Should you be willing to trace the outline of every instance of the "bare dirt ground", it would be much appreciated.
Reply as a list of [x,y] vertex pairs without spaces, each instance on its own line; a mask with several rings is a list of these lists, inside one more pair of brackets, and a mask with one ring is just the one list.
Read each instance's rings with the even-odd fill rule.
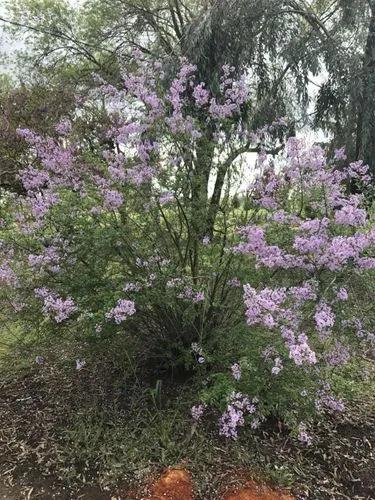
[[[183,469],[170,468],[152,483],[141,487],[137,490],[118,490],[111,492],[106,492],[97,487],[89,487],[73,492],[65,492],[61,489],[54,490],[48,483],[44,484],[40,483],[34,486],[21,488],[16,486],[10,487],[0,485],[0,498],[5,500],[37,499],[60,498],[64,499],[93,500],[195,500],[194,484],[190,473]],[[291,495],[280,490],[273,489],[264,484],[250,480],[235,489],[228,489],[224,486],[220,499],[225,500],[294,500]]]

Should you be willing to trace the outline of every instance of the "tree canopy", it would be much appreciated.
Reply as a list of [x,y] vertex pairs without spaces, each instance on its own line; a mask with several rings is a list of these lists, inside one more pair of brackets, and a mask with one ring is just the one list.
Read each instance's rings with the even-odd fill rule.
[[[24,36],[26,49],[16,58],[20,79],[31,85],[44,86],[46,93],[59,86],[83,91],[94,86],[97,75],[115,86],[120,85],[126,68],[131,69],[134,50],[148,57],[154,56],[168,64],[172,75],[182,56],[197,65],[197,77],[206,83],[212,93],[218,92],[220,70],[225,63],[248,73],[252,91],[252,118],[254,130],[281,116],[288,116],[292,125],[290,133],[306,125],[329,133],[334,147],[346,145],[350,159],[362,157],[373,167],[374,107],[374,2],[366,0],[314,0],[310,1],[294,0],[88,0],[77,7],[64,0],[17,0],[8,3],[8,12],[0,19],[14,37]],[[319,89],[315,100],[316,84]]]

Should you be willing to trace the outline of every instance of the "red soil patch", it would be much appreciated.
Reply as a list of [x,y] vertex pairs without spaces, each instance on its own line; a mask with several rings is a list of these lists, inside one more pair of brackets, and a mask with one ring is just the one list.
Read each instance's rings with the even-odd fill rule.
[[248,481],[245,486],[241,488],[231,492],[224,495],[223,500],[293,500],[293,497],[280,491],[273,490],[266,486],[252,481]]
[[146,497],[151,500],[192,500],[194,499],[192,482],[190,474],[185,470],[181,469],[169,469],[162,474],[162,475],[154,484],[151,489],[151,496]]

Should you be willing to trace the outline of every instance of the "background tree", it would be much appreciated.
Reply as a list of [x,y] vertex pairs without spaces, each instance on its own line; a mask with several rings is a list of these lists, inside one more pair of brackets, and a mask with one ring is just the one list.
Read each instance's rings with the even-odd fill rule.
[[337,147],[345,144],[349,158],[353,160],[363,159],[374,170],[375,163],[374,138],[374,105],[375,99],[374,72],[374,38],[375,34],[374,1],[360,0],[353,1],[341,0],[329,5],[329,15],[331,27],[330,38],[324,60],[326,76],[318,95],[315,118],[315,127],[321,127],[332,134],[332,144]]
[[260,121],[265,123],[273,115],[292,111],[291,99],[293,95],[293,104],[306,105],[308,98],[307,86],[309,73],[317,74],[320,70],[321,53],[329,34],[327,10],[324,2],[313,2],[264,0],[260,1],[228,0],[218,0],[214,2],[189,0],[145,0],[141,1],[125,0],[103,1],[89,0],[79,9],[74,8],[64,1],[50,0],[19,0],[9,5],[9,17],[5,20],[13,32],[22,33],[27,37],[29,52],[22,56],[27,68],[32,64],[36,76],[46,75],[50,78],[57,74],[59,79],[69,76],[69,70],[75,66],[75,83],[81,83],[95,71],[113,82],[119,78],[118,61],[128,60],[135,48],[148,55],[156,55],[176,65],[180,56],[184,56],[198,66],[199,77],[209,85],[211,91],[218,92],[218,79],[223,63],[235,66],[240,72],[245,68],[249,71],[254,87],[254,93],[259,101]]
[[[87,0],[79,9],[61,0],[19,0],[8,3],[8,14],[2,19],[14,35],[26,37],[27,49],[17,61],[23,65],[23,79],[28,82],[36,81],[48,86],[57,81],[76,90],[90,88],[95,84],[95,74],[117,86],[121,85],[120,63],[125,72],[135,48],[147,57],[156,56],[169,64],[172,75],[181,55],[197,65],[199,79],[206,82],[214,96],[218,91],[220,69],[224,64],[233,65],[239,71],[247,71],[252,87],[252,121],[254,130],[272,121],[279,116],[288,116],[292,124],[290,134],[307,124],[331,134],[333,147],[346,144],[350,159],[364,158],[373,168],[374,98],[373,78],[374,2],[367,0],[310,0],[218,0],[214,1],[180,0]],[[314,103],[314,88],[310,82],[314,76],[320,86],[315,107]]]
[[[316,45],[326,31],[310,7],[291,2],[277,2],[273,0],[204,2],[173,0],[145,0],[141,1],[123,0],[106,1],[88,0],[80,10],[61,0],[19,0],[8,4],[8,16],[2,19],[13,35],[24,37],[28,47],[16,59],[23,84],[39,93],[55,95],[57,88],[63,88],[65,92],[83,92],[95,85],[97,75],[119,87],[122,76],[119,70],[119,63],[129,62],[135,48],[146,56],[156,55],[169,65],[172,74],[181,55],[195,63],[198,69],[197,77],[207,82],[207,86],[214,96],[219,92],[219,75],[223,64],[235,65],[237,71],[247,71],[252,84],[252,97],[251,112],[245,119],[251,119],[253,130],[272,122],[276,117],[287,115],[295,120],[304,115],[308,101],[308,74],[319,72],[319,56]],[[210,163],[208,152],[203,143],[201,165]],[[221,191],[221,186],[214,190],[213,207],[218,206],[217,193]],[[217,177],[222,185],[226,174],[225,168]],[[203,190],[207,191],[207,175],[203,174]],[[15,155],[13,171],[17,171]],[[25,126],[21,119],[18,126]],[[294,125],[289,133],[294,133]]]

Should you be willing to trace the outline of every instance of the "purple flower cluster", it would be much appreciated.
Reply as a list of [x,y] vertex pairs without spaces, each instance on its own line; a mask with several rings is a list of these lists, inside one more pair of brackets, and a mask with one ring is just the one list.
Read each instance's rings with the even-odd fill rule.
[[0,283],[4,284],[11,287],[16,287],[18,283],[18,279],[16,275],[16,274],[11,267],[9,262],[7,258],[0,263]]
[[351,356],[349,349],[340,342],[336,340],[334,347],[330,350],[329,350],[325,356],[327,363],[331,366],[341,366],[349,362]]
[[193,419],[195,422],[199,422],[201,419],[205,411],[206,407],[206,405],[204,404],[198,404],[200,405],[196,405],[191,408],[191,415]]
[[117,191],[112,189],[104,189],[103,192],[104,204],[107,209],[111,210],[115,210],[119,208],[123,203],[123,195]]
[[337,399],[331,395],[326,393],[325,389],[318,391],[317,400],[316,398],[315,404],[318,411],[326,411],[335,413],[336,412],[340,413],[344,411],[345,407],[344,403],[341,399]]
[[62,136],[68,135],[71,131],[72,127],[72,124],[70,120],[68,119],[63,119],[56,125],[55,129],[58,134]]
[[[303,310],[298,307],[303,301],[312,300],[316,297],[315,291],[313,285],[309,283],[305,283],[304,285],[286,290],[285,288],[275,289],[264,288],[258,292],[249,285],[244,285],[244,301],[246,308],[246,316],[248,325],[262,325],[268,329],[277,329],[279,330],[289,352],[289,358],[292,359],[297,366],[304,364],[311,365],[317,363],[316,353],[310,348],[307,336],[305,333],[296,334],[303,318]],[[279,373],[282,368],[281,359],[274,368],[273,373]]]
[[231,367],[232,374],[234,379],[238,381],[241,379],[241,368],[239,364],[238,363],[234,363]]
[[106,319],[114,319],[115,323],[119,324],[126,320],[130,316],[134,315],[136,311],[134,302],[130,300],[123,299],[119,299],[115,307],[110,310],[106,315]]
[[170,203],[174,201],[174,197],[173,193],[169,192],[163,192],[159,197],[159,203],[162,207],[163,206]]
[[43,311],[47,316],[52,316],[57,323],[60,323],[69,318],[77,309],[72,298],[70,297],[63,299],[53,292],[44,286],[43,288],[37,288],[33,291],[37,297],[43,300]]
[[202,291],[194,291],[191,286],[186,286],[182,291],[182,292],[178,294],[178,298],[186,299],[191,301],[195,303],[203,302],[205,298],[204,292]]
[[233,278],[227,281],[227,285],[233,288],[240,288],[241,286],[241,281],[237,278]]
[[193,96],[197,105],[202,106],[207,105],[210,99],[210,93],[205,87],[205,83],[201,83],[197,85],[196,85],[193,91]]
[[252,420],[251,424],[252,428],[257,428],[260,422],[260,418],[255,416],[257,409],[256,403],[258,402],[256,398],[251,399],[240,393],[232,393],[230,396],[228,405],[226,410],[222,415],[219,421],[219,433],[224,436],[236,440],[238,436],[238,429],[244,426],[245,422],[245,416],[251,416]]
[[[375,268],[375,230],[367,228],[369,222],[362,195],[352,195],[347,193],[347,183],[354,179],[356,183],[365,185],[369,182],[368,167],[361,162],[352,163],[346,167],[337,168],[337,162],[329,162],[322,148],[316,146],[308,147],[300,139],[292,138],[287,142],[285,162],[278,169],[261,154],[257,165],[262,169],[260,175],[249,188],[249,195],[262,207],[265,217],[261,217],[261,225],[253,222],[239,229],[241,242],[234,247],[234,252],[253,256],[257,266],[278,270],[289,270],[288,277],[292,282],[294,276],[290,270],[296,269],[299,282],[297,286],[273,288],[267,287],[256,289],[249,284],[244,285],[244,300],[246,321],[249,326],[259,326],[269,337],[280,334],[291,361],[307,373],[308,367],[312,377],[347,363],[350,359],[350,348],[338,340],[342,335],[342,328],[355,326],[357,337],[371,343],[375,336],[358,324],[340,325],[339,318],[344,312],[349,296],[346,287],[336,288],[337,274],[349,269],[358,273]],[[324,410],[341,412],[344,408],[343,402],[325,391],[320,392],[316,400],[316,408]],[[282,349],[271,346],[265,356],[265,361],[273,359],[272,375],[278,375],[287,359],[282,356]],[[305,428],[300,428],[299,439],[308,445],[312,440]],[[336,152],[336,161],[344,161],[346,157],[343,149]],[[238,418],[242,423],[242,416],[235,407],[232,411]],[[282,284],[286,283],[286,274],[281,274]],[[305,213],[314,214],[310,219]]]
[[314,317],[316,323],[316,327],[318,331],[322,333],[325,332],[334,326],[335,322],[335,316],[330,306],[324,302],[322,302],[317,305],[316,311]]
[[282,311],[282,306],[287,298],[286,291],[284,288],[276,289],[264,288],[259,292],[249,285],[244,285],[244,301],[246,308],[246,317],[248,325],[259,324],[263,324],[268,328],[273,329],[277,324],[277,317]]
[[[65,190],[79,194],[91,206],[84,209],[97,216],[107,210],[118,210],[124,203],[124,190],[131,186],[139,187],[146,183],[153,185],[149,201],[155,198],[155,191],[159,192],[159,202],[161,206],[173,201],[173,194],[165,190],[164,181],[158,175],[165,172],[165,166],[168,162],[178,168],[184,160],[180,157],[177,164],[172,162],[177,158],[169,158],[168,148],[150,137],[161,137],[168,141],[170,135],[184,134],[193,143],[202,135],[198,122],[190,111],[195,104],[220,130],[220,121],[233,117],[249,99],[249,89],[244,77],[236,78],[234,69],[226,65],[222,69],[219,94],[213,98],[203,82],[196,83],[196,66],[183,59],[175,77],[167,90],[161,91],[160,81],[165,78],[161,63],[143,61],[139,56],[135,56],[135,70],[123,78],[123,89],[117,89],[97,78],[101,88],[91,91],[94,98],[104,98],[113,117],[112,123],[105,135],[118,145],[116,151],[104,151],[103,156],[103,165],[93,170],[80,155],[81,148],[73,146],[71,141],[41,136],[27,129],[19,129],[18,134],[28,143],[31,155],[36,159],[20,172],[20,179],[27,193],[29,205],[34,218],[40,228],[51,209],[62,201],[61,192]],[[65,117],[55,128],[58,136],[64,137],[69,135],[74,124]],[[233,134],[237,137],[244,133],[233,128]],[[201,296],[195,300],[202,300]]]
[[169,91],[168,99],[172,107],[172,115],[165,118],[165,120],[170,129],[174,133],[181,133],[190,135],[193,138],[198,138],[202,134],[195,128],[193,120],[191,116],[187,115],[184,116],[183,110],[186,99],[186,91],[188,86],[192,87],[195,76],[196,66],[184,61],[177,76],[172,82]]
[[302,423],[299,426],[298,440],[303,444],[308,446],[312,444],[312,437],[307,431],[306,425]]
[[[259,226],[251,224],[241,229],[240,234],[247,240],[234,247],[234,251],[254,255],[258,264],[270,268],[281,268],[285,269],[298,268],[311,272],[321,269],[327,269],[331,271],[339,271],[353,262],[360,268],[369,269],[375,267],[375,258],[361,255],[375,246],[374,231],[364,232],[363,228],[368,222],[367,211],[359,206],[363,203],[363,197],[358,195],[347,195],[345,191],[345,182],[352,179],[365,183],[369,183],[368,168],[361,163],[352,163],[346,168],[339,170],[329,163],[322,149],[316,146],[308,147],[300,140],[293,138],[288,141],[286,163],[278,173],[270,164],[262,175],[250,187],[252,196],[256,198],[261,206],[270,212],[268,225]],[[280,223],[288,223],[293,232],[292,252],[280,246],[267,244],[267,228]],[[287,213],[282,205],[286,191],[291,192],[296,201],[301,203],[299,214],[307,207],[318,215],[313,219],[305,219],[295,213]],[[349,235],[340,235],[340,226],[349,226],[355,228],[355,232]]]
[[244,77],[238,80],[233,79],[235,68],[224,65],[222,69],[223,73],[221,80],[220,88],[224,98],[222,103],[215,98],[211,98],[209,108],[209,112],[211,116],[217,119],[224,119],[229,118],[240,111],[242,105],[246,103],[249,99],[249,86],[247,85]]
[[199,364],[203,364],[205,361],[205,359],[203,349],[198,343],[195,342],[191,344],[191,348],[193,352],[196,356],[197,361]]
[[294,361],[297,366],[300,366],[304,363],[311,365],[317,363],[317,360],[315,352],[311,350],[308,344],[308,340],[306,335],[303,333],[299,335],[296,341],[290,343],[286,342],[289,348],[289,357]]
[[35,359],[36,364],[40,365],[44,364],[45,360],[43,356],[37,355]]
[[60,272],[61,268],[60,264],[61,260],[60,252],[58,247],[51,245],[43,249],[42,253],[38,254],[29,254],[28,259],[29,264],[32,268],[40,270],[45,269],[53,273],[57,273]]
[[343,301],[349,300],[348,299],[348,292],[346,288],[343,287],[339,289],[336,296],[338,300]]

